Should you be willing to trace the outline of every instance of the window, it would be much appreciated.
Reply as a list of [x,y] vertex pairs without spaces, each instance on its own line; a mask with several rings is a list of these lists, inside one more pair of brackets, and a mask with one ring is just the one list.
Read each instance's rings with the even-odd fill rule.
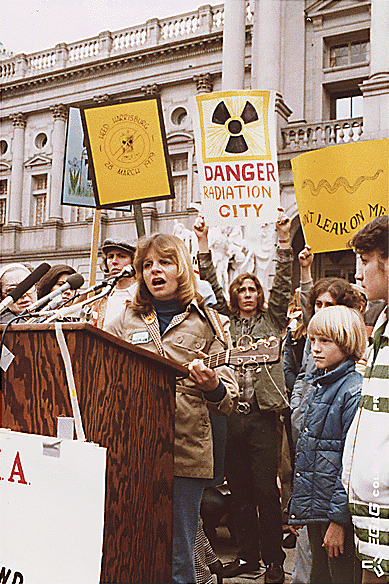
[[46,195],[35,195],[35,225],[42,225],[45,220],[46,208]]
[[6,221],[7,199],[6,201],[6,198],[0,198],[0,226],[5,225]]
[[355,41],[339,45],[330,47],[329,64],[330,68],[337,67],[347,67],[351,65],[368,62],[369,54],[369,42],[365,41]]
[[35,145],[38,149],[42,149],[47,143],[47,135],[44,133],[40,133],[36,136],[35,141]]
[[187,119],[188,114],[187,113],[186,109],[182,107],[179,107],[175,109],[171,115],[171,119],[174,124],[179,126],[180,125],[184,124],[184,123]]
[[355,96],[339,97],[334,99],[335,105],[335,119],[343,119],[359,117],[363,117],[363,95],[357,95]]
[[173,181],[175,195],[175,199],[169,200],[167,202],[168,206],[167,210],[173,212],[185,211],[187,207],[188,183],[188,153],[183,153],[181,154],[175,154],[170,156]]
[[46,212],[47,190],[47,174],[42,174],[40,175],[36,175],[32,177],[32,185],[33,191],[32,191],[34,202],[34,214],[33,223],[38,226],[43,224],[46,219]]
[[3,197],[7,195],[7,180],[5,179],[1,180],[0,181],[0,196]]
[[78,206],[77,208],[76,206],[76,222],[80,222],[85,221],[86,217],[86,209],[83,207]]
[[7,195],[8,181],[5,179],[1,180],[0,181],[0,225],[4,225],[6,222],[7,200]]
[[7,152],[8,148],[8,142],[7,144],[6,140],[0,140],[0,154],[1,156],[5,154]]

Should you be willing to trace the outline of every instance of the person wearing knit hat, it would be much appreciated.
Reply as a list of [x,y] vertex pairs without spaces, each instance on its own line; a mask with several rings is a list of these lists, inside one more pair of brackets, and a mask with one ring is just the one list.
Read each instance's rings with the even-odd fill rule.
[[[0,299],[2,300],[7,296],[30,274],[32,270],[24,264],[18,263],[10,263],[0,268]],[[0,316],[0,323],[3,324],[8,322],[16,316],[19,315],[34,302],[37,300],[36,286],[33,286],[15,302],[10,305]],[[18,321],[23,323],[23,320]]]
[[[64,264],[52,266],[44,276],[40,280],[37,285],[37,293],[38,299],[41,299],[56,289],[60,288],[67,280],[67,276],[76,273],[76,270],[71,266]],[[63,300],[69,300],[74,296],[75,290],[69,289],[61,293]]]

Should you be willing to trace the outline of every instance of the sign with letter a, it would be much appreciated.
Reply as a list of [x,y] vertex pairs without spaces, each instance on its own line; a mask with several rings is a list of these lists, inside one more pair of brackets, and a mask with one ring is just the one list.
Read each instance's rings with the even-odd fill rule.
[[196,144],[196,155],[199,171],[199,177],[203,211],[206,221],[210,226],[227,227],[271,223],[276,221],[278,214],[277,209],[280,205],[275,126],[275,91],[244,91],[218,92],[199,95],[194,98],[194,120]]
[[9,584],[99,584],[102,554],[104,515],[106,449],[91,443],[20,433],[0,428],[0,500],[1,504],[0,551],[0,581]]

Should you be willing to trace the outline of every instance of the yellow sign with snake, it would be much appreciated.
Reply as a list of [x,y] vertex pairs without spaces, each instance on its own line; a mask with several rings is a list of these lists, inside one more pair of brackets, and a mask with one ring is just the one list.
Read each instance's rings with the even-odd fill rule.
[[291,161],[297,203],[302,227],[306,242],[315,253],[348,249],[348,243],[358,230],[377,216],[388,214],[389,170],[389,139],[382,140],[362,141],[314,150],[296,157]]

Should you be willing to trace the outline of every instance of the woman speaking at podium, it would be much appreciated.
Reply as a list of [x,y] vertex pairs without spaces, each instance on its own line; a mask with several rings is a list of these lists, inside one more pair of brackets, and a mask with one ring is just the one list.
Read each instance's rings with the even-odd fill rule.
[[[173,543],[173,582],[177,584],[196,582],[194,563],[194,547],[205,480],[213,477],[212,433],[207,404],[212,402],[220,414],[228,415],[234,410],[238,394],[237,384],[231,372],[225,365],[214,370],[207,367],[201,358],[224,350],[223,342],[215,333],[203,308],[203,300],[198,291],[190,257],[184,243],[176,236],[160,234],[155,234],[139,241],[134,260],[138,286],[134,299],[115,320],[108,325],[105,330],[125,340],[182,364],[188,363],[189,377],[178,381],[176,389],[174,464]],[[222,334],[230,343],[228,318],[221,316]]]

